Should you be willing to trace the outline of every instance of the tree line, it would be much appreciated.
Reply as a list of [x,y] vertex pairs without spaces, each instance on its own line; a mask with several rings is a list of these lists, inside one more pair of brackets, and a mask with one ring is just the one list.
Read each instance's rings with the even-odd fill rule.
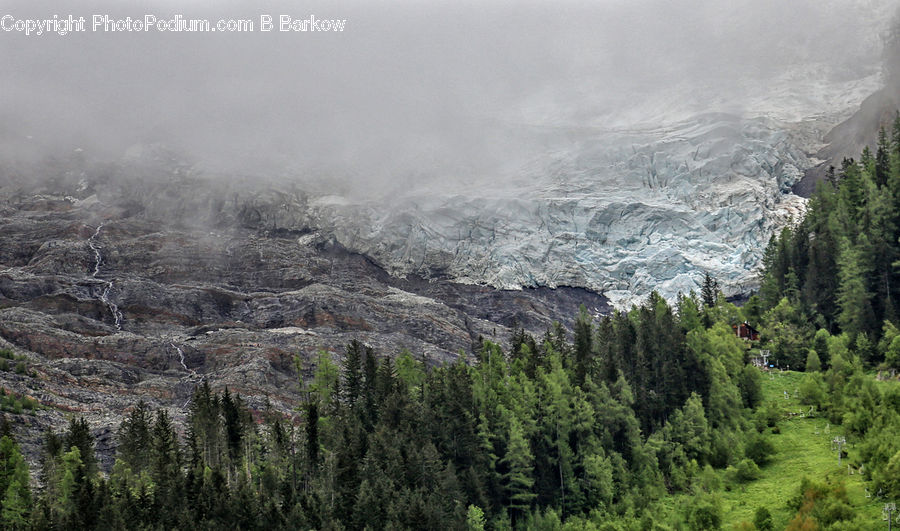
[[816,331],[821,329],[832,335],[846,334],[851,348],[859,353],[865,363],[888,370],[900,368],[900,340],[893,350],[878,347],[879,340],[893,334],[898,321],[898,302],[900,298],[900,170],[900,112],[889,133],[882,127],[875,152],[866,147],[858,161],[852,158],[844,159],[839,169],[832,167],[809,202],[806,214],[796,225],[786,227],[769,242],[764,257],[760,293],[749,302],[751,318],[773,344],[776,359],[785,365],[803,370]]
[[28,470],[8,428],[2,440],[0,491],[5,493],[1,523],[11,529],[163,529],[186,528],[444,529],[554,527],[607,520],[652,526],[651,504],[667,493],[688,490],[704,470],[734,466],[754,467],[766,457],[758,454],[753,409],[760,400],[760,372],[746,364],[747,349],[726,321],[741,311],[727,302],[706,307],[693,296],[682,297],[674,308],[655,293],[642,306],[595,321],[582,309],[570,339],[560,325],[538,338],[517,329],[509,339],[509,349],[485,340],[471,365],[461,361],[430,368],[407,352],[381,358],[357,340],[349,343],[339,361],[323,350],[314,361],[312,378],[303,387],[303,402],[292,417],[271,410],[251,411],[240,396],[201,384],[193,395],[183,437],[165,410],[154,411],[140,402],[118,427],[115,464],[107,474],[99,470],[90,429],[83,419],[73,418],[64,433],[46,433],[36,490],[29,488]]

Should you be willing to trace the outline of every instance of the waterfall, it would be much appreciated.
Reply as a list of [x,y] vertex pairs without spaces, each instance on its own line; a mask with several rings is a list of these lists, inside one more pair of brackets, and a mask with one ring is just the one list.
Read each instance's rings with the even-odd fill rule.
[[[183,350],[173,342],[170,342],[171,347],[175,349],[179,357],[179,362],[185,371],[190,374],[184,378],[191,379],[199,376],[194,370],[187,367]],[[183,405],[181,409],[186,409],[190,403],[191,398],[188,398]],[[202,376],[201,381],[202,383]]]
[[101,251],[102,247],[96,241],[105,222],[101,222],[92,236],[88,239],[88,244],[95,256],[95,264],[91,279],[102,283],[104,287],[99,296],[99,300],[105,304],[109,309],[114,318],[116,329],[121,331],[122,327],[121,324],[123,316],[117,305],[110,299],[110,293],[114,287],[113,281],[98,278],[102,262],[102,258]]
[[176,351],[179,357],[179,362],[185,371],[190,373],[191,376],[195,376],[198,374],[194,370],[187,367],[185,362],[185,358],[183,350],[174,343],[169,343]]

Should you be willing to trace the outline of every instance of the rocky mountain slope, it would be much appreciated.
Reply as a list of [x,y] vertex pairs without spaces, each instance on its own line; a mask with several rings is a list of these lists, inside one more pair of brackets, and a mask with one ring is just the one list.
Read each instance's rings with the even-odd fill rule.
[[[34,399],[48,407],[32,415],[13,416],[29,426],[20,437],[34,459],[43,427],[61,427],[70,413],[84,415],[99,431],[101,452],[108,460],[113,440],[108,430],[140,399],[171,410],[176,419],[183,418],[188,399],[201,380],[243,394],[253,408],[262,409],[267,398],[280,411],[291,414],[299,396],[299,377],[309,376],[311,361],[320,349],[339,354],[350,339],[360,339],[381,354],[396,354],[404,348],[432,363],[468,356],[481,337],[505,340],[515,325],[540,333],[556,320],[574,317],[582,303],[595,313],[607,310],[604,298],[583,289],[505,291],[449,282],[394,278],[361,254],[352,253],[311,226],[284,228],[277,212],[302,212],[303,196],[277,192],[253,193],[235,189],[210,194],[207,181],[176,174],[156,175],[156,185],[143,184],[114,173],[99,177],[69,161],[63,174],[47,182],[46,189],[12,181],[4,188],[0,208],[0,346],[27,358],[27,373],[0,372],[0,381],[7,391]],[[299,376],[294,357],[301,361]]]

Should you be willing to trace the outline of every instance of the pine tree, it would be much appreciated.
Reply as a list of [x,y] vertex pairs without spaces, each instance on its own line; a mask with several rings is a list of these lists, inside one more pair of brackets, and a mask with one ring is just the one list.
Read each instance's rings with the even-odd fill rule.
[[594,355],[593,342],[593,336],[594,332],[591,318],[583,304],[575,321],[574,332],[574,339],[575,343],[574,347],[575,363],[575,384],[579,385],[584,382],[585,377],[591,373],[593,359]]
[[669,421],[671,440],[682,447],[687,457],[702,463],[709,452],[710,437],[709,427],[700,396],[695,393],[688,398],[682,409],[676,410]]
[[62,452],[63,444],[61,438],[50,429],[48,429],[45,434],[41,450],[39,479],[41,484],[46,485],[52,488],[56,481],[59,469],[59,458]]
[[876,160],[871,151],[870,146],[865,146],[861,154],[860,160],[861,182],[868,180],[874,182]]
[[425,375],[424,364],[414,359],[408,350],[404,349],[396,360],[395,365],[398,380],[405,386],[408,391],[412,392],[416,389],[420,389],[425,379]]
[[8,419],[4,413],[0,412],[0,438],[5,436],[14,439],[13,434],[13,429],[11,424]]
[[[900,111],[896,111],[895,118],[893,123],[890,150],[892,184],[896,184],[896,180],[900,178]],[[898,193],[896,189],[894,193]]]
[[225,440],[227,446],[229,459],[233,468],[238,465],[242,454],[242,445],[245,434],[245,428],[241,413],[241,401],[239,395],[233,399],[227,387],[222,394],[220,401],[223,421]]
[[384,357],[379,364],[372,347],[366,346],[364,352],[362,378],[362,406],[361,417],[368,431],[372,431],[377,421],[378,413],[378,404],[383,403],[386,396],[393,392],[394,388],[396,375],[393,366],[393,362],[390,357]]
[[77,509],[77,494],[85,480],[84,467],[78,446],[72,446],[69,451],[64,453],[61,458],[59,479],[55,489],[56,498],[51,501],[52,506],[53,519],[57,522],[63,523],[68,522],[72,523]]
[[507,453],[501,461],[510,470],[503,476],[507,495],[507,505],[514,517],[523,515],[528,512],[536,495],[532,490],[534,485],[533,470],[534,458],[522,431],[521,424],[517,418],[512,417],[509,423]]
[[319,459],[319,437],[318,430],[319,420],[318,403],[314,401],[308,401],[305,405],[305,431],[306,457],[307,465],[310,471],[317,469]]
[[555,355],[550,360],[551,369],[539,383],[540,389],[539,400],[546,409],[542,416],[541,435],[547,450],[541,453],[540,458],[549,462],[544,467],[548,473],[546,478],[552,486],[553,497],[559,499],[562,513],[566,513],[571,498],[570,493],[573,487],[573,452],[569,444],[573,425],[571,402],[573,395],[573,387],[566,372]]
[[748,364],[742,370],[737,384],[740,392],[743,405],[747,408],[754,409],[759,405],[763,398],[761,375],[760,371],[755,367]]
[[837,301],[840,311],[837,317],[838,323],[843,331],[855,338],[856,334],[870,330],[874,316],[871,307],[871,295],[866,288],[864,271],[859,253],[846,238],[842,244],[839,259],[839,287]]
[[367,404],[367,415],[371,418],[373,423],[377,421],[379,405],[384,403],[400,388],[394,361],[389,357],[384,357],[378,365],[378,367],[374,374],[374,379],[373,394],[370,398]]
[[[789,243],[792,239],[790,229],[786,226],[779,235],[773,235],[770,239],[764,252],[762,261],[763,265],[760,292],[764,310],[774,307],[784,295],[785,283],[785,278],[789,271]],[[705,325],[710,325],[708,315],[705,320]]]
[[79,417],[70,419],[69,427],[63,441],[64,448],[70,449],[73,447],[78,447],[80,461],[84,467],[84,472],[87,477],[93,478],[98,473],[98,467],[94,448],[95,440],[86,421],[83,417]]
[[486,523],[484,512],[480,507],[473,505],[469,505],[466,515],[466,527],[467,531],[484,531]]
[[890,173],[890,147],[885,129],[883,127],[879,130],[877,150],[875,160],[875,182],[879,187],[883,187],[887,184]]
[[821,363],[820,358],[815,350],[810,349],[807,356],[805,364],[805,372],[817,372],[821,371]]
[[23,530],[29,527],[28,517],[30,509],[30,493],[27,482],[23,485],[19,479],[13,479],[6,491],[2,499],[2,512],[0,512],[0,528],[11,530]]
[[181,458],[176,434],[172,422],[165,410],[158,410],[152,430],[151,448],[148,454],[152,477],[158,488],[172,491],[179,482],[181,470]]
[[859,166],[852,158],[843,160],[840,175],[835,207],[832,213],[832,219],[835,235],[837,239],[848,238],[853,242],[858,232],[857,228],[858,212],[863,198]]
[[836,169],[834,165],[829,165],[826,171],[824,182],[831,185],[837,185]]
[[705,309],[714,308],[717,302],[719,289],[717,280],[716,280],[706,271],[704,278],[703,284],[701,288],[701,298]]
[[1,436],[0,441],[0,499],[2,499],[2,513],[0,513],[0,526],[4,529],[25,529],[27,524],[27,518],[31,505],[31,493],[29,489],[29,474],[28,467],[15,441],[9,436]]
[[332,360],[330,353],[324,350],[320,350],[317,355],[313,379],[306,391],[311,395],[310,400],[315,400],[319,407],[319,412],[323,417],[327,417],[334,413],[338,406],[338,398],[340,390],[340,373],[339,368]]
[[385,492],[395,492],[395,489],[385,489],[384,483],[388,483],[382,478],[371,481],[366,478],[360,482],[353,509],[352,518],[356,528],[363,529],[368,526],[374,529],[383,529],[386,518],[386,504],[387,500],[384,495]]
[[757,531],[771,531],[774,525],[772,521],[772,517],[770,511],[764,507],[759,507],[754,514],[753,523]]
[[121,423],[118,434],[119,445],[117,449],[117,458],[120,459],[136,473],[139,473],[147,467],[151,442],[150,430],[152,419],[150,409],[142,399],[137,405]]
[[342,388],[344,400],[348,405],[352,409],[361,393],[363,384],[362,367],[363,347],[358,341],[354,339],[347,345],[345,355],[342,362],[342,375],[343,383]]
[[208,466],[212,468],[219,468],[221,461],[220,451],[222,447],[220,432],[222,425],[220,411],[221,407],[218,397],[213,394],[209,386],[208,382],[204,381],[201,385],[197,387],[192,398],[187,422],[188,428],[188,445],[191,451],[191,466],[198,467]]

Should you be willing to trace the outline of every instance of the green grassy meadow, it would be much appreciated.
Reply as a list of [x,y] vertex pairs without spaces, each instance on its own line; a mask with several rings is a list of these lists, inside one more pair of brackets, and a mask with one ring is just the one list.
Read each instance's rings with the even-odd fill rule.
[[[857,464],[852,440],[845,447],[849,455],[838,464],[837,452],[832,449],[832,440],[843,433],[841,426],[831,425],[827,419],[815,414],[808,416],[810,407],[801,405],[797,391],[804,373],[774,371],[763,376],[764,404],[775,403],[781,412],[778,429],[767,429],[767,436],[776,450],[769,463],[761,468],[761,476],[757,480],[725,488],[720,494],[724,516],[723,529],[732,529],[742,522],[752,522],[756,508],[765,507],[771,512],[775,529],[784,529],[795,513],[788,505],[788,501],[797,495],[802,478],[806,477],[820,482],[826,479],[842,480],[854,509],[875,530],[887,525],[882,520],[882,501],[866,497],[864,478],[856,470],[850,475],[847,464]],[[679,510],[688,494],[671,497],[667,504],[672,512]],[[727,485],[724,471],[718,471],[723,485]]]
[[837,452],[832,449],[832,440],[843,432],[840,426],[834,426],[821,416],[808,416],[809,406],[802,406],[796,392],[804,373],[775,371],[764,376],[763,386],[766,403],[775,401],[784,412],[778,424],[780,432],[769,436],[776,452],[769,464],[761,469],[762,475],[759,479],[723,493],[726,528],[743,521],[752,521],[755,510],[761,506],[767,507],[772,514],[776,529],[783,529],[795,512],[787,508],[787,501],[798,494],[799,485],[804,476],[820,481],[826,478],[843,480],[853,507],[875,526],[881,523],[881,504],[872,498],[866,498],[863,477],[856,472],[851,475],[847,465],[854,462],[854,451],[852,443],[847,445],[848,457],[838,464]]

